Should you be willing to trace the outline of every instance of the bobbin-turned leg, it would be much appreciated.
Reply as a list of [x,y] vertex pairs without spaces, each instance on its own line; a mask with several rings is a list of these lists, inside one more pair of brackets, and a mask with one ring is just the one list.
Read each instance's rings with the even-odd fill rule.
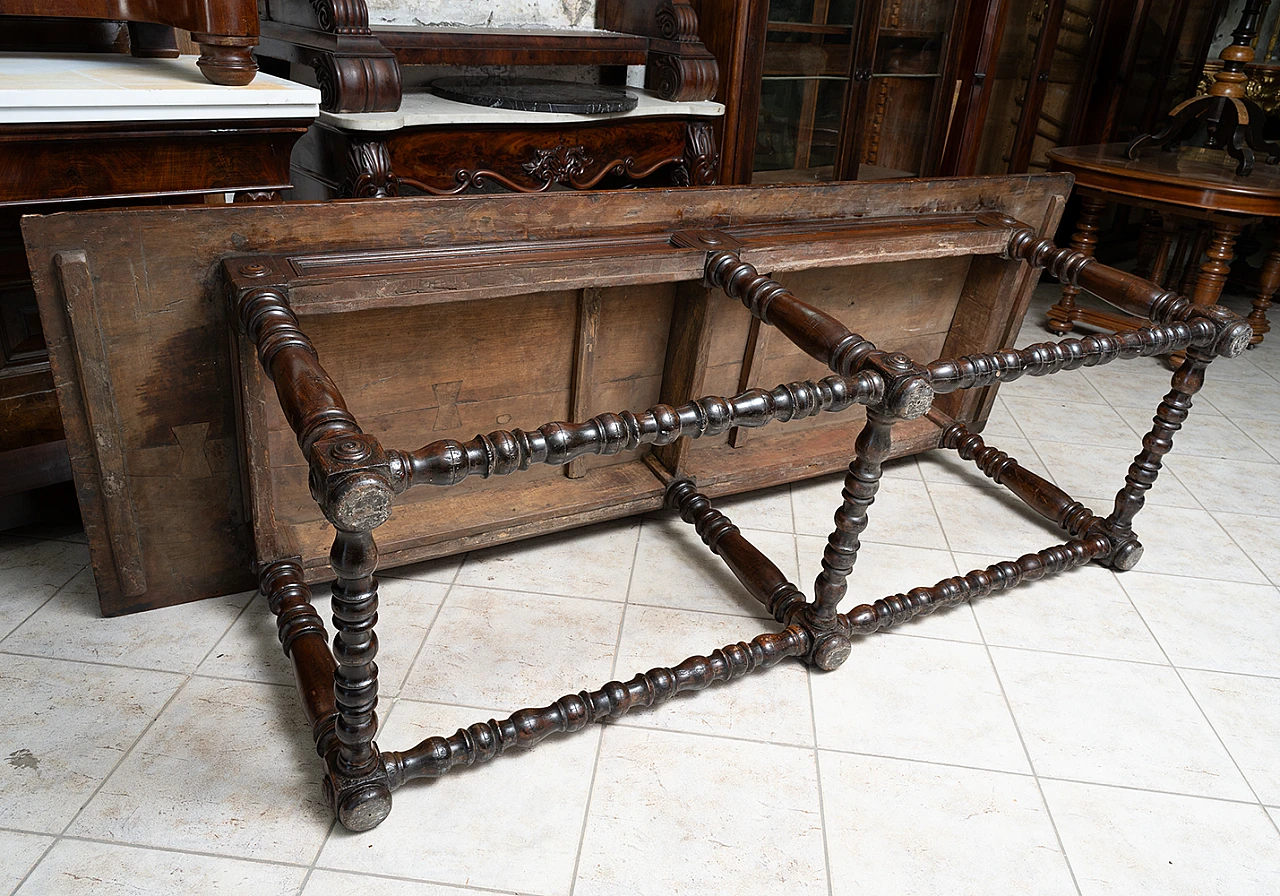
[[312,603],[312,593],[304,578],[300,558],[289,558],[268,563],[262,567],[259,578],[261,593],[267,598],[269,610],[277,617],[278,636],[284,653],[292,662],[298,689],[318,753],[323,759],[334,746],[334,728],[336,716],[333,693],[335,663],[329,647],[328,638],[323,621]]
[[871,634],[920,616],[967,601],[1077,567],[1108,553],[1111,548],[1110,540],[1104,535],[1093,535],[1082,540],[1075,540],[1023,556],[1014,561],[1002,561],[981,570],[973,570],[965,575],[946,579],[931,587],[922,587],[856,607],[840,617],[843,628],[854,634]]
[[[1187,418],[1192,405],[1192,397],[1203,387],[1205,371],[1213,356],[1203,349],[1193,346],[1186,351],[1186,358],[1173,374],[1171,388],[1157,408],[1151,429],[1142,441],[1143,447],[1130,466],[1123,486],[1116,495],[1114,509],[1106,521],[1109,530],[1118,538],[1132,538],[1132,522],[1145,503],[1145,495],[1154,484],[1162,467],[1162,459],[1173,448],[1173,438]],[[1127,565],[1114,565],[1120,569],[1132,568],[1142,554],[1140,545],[1136,555],[1128,559]]]
[[771,667],[789,657],[802,657],[810,651],[810,639],[804,627],[795,624],[780,632],[760,634],[748,642],[740,642],[712,651],[709,656],[694,655],[672,667],[660,667],[638,674],[626,682],[612,681],[595,690],[566,694],[545,707],[520,709],[502,721],[491,719],[456,731],[451,737],[433,736],[404,752],[390,752],[383,755],[393,790],[411,779],[440,777],[451,769],[490,761],[512,749],[529,749],[553,734],[577,732],[594,723],[618,718],[634,709],[658,706],[680,694],[699,691],[719,682],[727,682]]
[[375,629],[378,604],[377,581],[373,574],[377,565],[377,550],[371,532],[338,530],[330,556],[336,579],[332,586],[332,607],[336,634],[332,645],[336,666],[333,682],[337,718],[335,728],[336,748],[330,755],[330,770],[325,782],[326,797],[342,825],[353,831],[368,830],[380,823],[391,810],[391,792],[382,760],[374,740],[377,728],[377,668],[374,662],[378,647]]
[[1130,569],[1142,555],[1142,547],[1130,529],[1117,532],[1108,521],[1097,516],[1088,508],[1061,489],[1028,470],[1006,453],[985,444],[980,435],[969,432],[961,423],[952,423],[943,433],[940,446],[954,449],[964,459],[973,461],[984,474],[1010,491],[1028,507],[1063,530],[1074,539],[1081,540],[1102,537],[1105,542],[1103,550],[1093,552],[1088,559],[1096,559],[1117,569]]
[[678,510],[683,520],[694,525],[696,531],[712,552],[720,556],[738,580],[765,608],[778,622],[788,625],[802,620],[797,615],[806,602],[804,595],[790,582],[772,561],[746,539],[728,517],[712,507],[710,500],[698,491],[688,479],[671,482],[667,494],[667,505]]
[[860,544],[859,537],[868,525],[868,509],[873,502],[880,483],[883,462],[888,458],[892,443],[891,434],[894,418],[878,409],[868,407],[866,422],[855,443],[855,456],[847,470],[841,494],[843,500],[834,515],[834,526],[823,552],[822,569],[814,583],[815,599],[806,616],[816,630],[827,632],[826,637],[832,644],[822,657],[815,657],[815,665],[827,670],[836,668],[847,657],[851,645],[846,635],[838,629],[837,608],[847,589],[847,579],[856,561]]

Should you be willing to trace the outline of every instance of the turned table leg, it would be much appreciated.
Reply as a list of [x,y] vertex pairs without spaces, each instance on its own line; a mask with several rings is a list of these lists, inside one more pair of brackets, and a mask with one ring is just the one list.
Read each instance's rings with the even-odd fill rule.
[[383,820],[390,811],[391,797],[381,756],[373,739],[377,729],[377,668],[374,662],[378,647],[374,626],[377,620],[378,594],[375,575],[378,553],[370,531],[338,530],[331,554],[331,566],[337,578],[332,586],[332,609],[336,632],[332,649],[336,664],[334,675],[334,701],[337,712],[335,731],[337,744],[330,775],[326,777],[326,794],[340,822],[351,831],[369,830]]
[[1133,273],[1144,279],[1156,279],[1155,274],[1157,268],[1163,271],[1167,257],[1168,242],[1163,219],[1159,212],[1149,211],[1145,214],[1137,249],[1137,258]]
[[1243,227],[1234,221],[1225,220],[1214,222],[1209,244],[1206,253],[1208,257],[1200,266],[1191,297],[1196,304],[1209,305],[1217,303],[1230,271],[1230,263],[1234,256],[1234,244]]
[[[1217,303],[1230,272],[1230,264],[1234,257],[1234,244],[1243,227],[1239,222],[1228,220],[1214,221],[1206,252],[1207,258],[1200,266],[1191,289],[1192,302],[1203,305],[1212,305]],[[1183,363],[1186,357],[1185,352],[1177,351],[1168,356],[1170,365],[1176,369]]]
[[[1081,206],[1075,232],[1070,243],[1071,247],[1089,257],[1093,257],[1097,241],[1097,234],[1100,216],[1106,207],[1106,201],[1086,195],[1081,197]],[[1053,333],[1064,334],[1070,333],[1079,315],[1075,297],[1082,291],[1079,287],[1063,284],[1061,299],[1048,310],[1048,327]]]
[[1263,341],[1263,336],[1271,330],[1266,313],[1271,304],[1271,297],[1280,286],[1280,234],[1277,234],[1271,248],[1265,258],[1260,271],[1257,291],[1248,320],[1254,332],[1250,345],[1255,345]]

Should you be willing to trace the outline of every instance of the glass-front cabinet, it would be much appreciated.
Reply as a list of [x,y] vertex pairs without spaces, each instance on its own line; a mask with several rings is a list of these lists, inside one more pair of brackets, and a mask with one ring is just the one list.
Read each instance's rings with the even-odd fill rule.
[[929,173],[937,155],[934,127],[946,97],[944,71],[956,4],[945,0],[762,0],[769,5],[760,64],[760,95],[753,162],[754,182],[879,178]]
[[[724,183],[871,179],[888,177],[1010,173],[1044,170],[1052,147],[1124,140],[1159,125],[1168,109],[1192,90],[1227,0],[689,0],[698,7],[703,38],[722,66],[721,99],[725,104],[721,169]],[[1259,46],[1259,55],[1280,60],[1280,25]],[[1254,65],[1256,79],[1280,96],[1280,75]]]

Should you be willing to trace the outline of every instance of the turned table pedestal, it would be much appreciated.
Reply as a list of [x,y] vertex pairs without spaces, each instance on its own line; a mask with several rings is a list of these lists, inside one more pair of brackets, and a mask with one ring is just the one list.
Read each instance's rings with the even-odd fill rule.
[[[1204,263],[1194,268],[1202,246],[1193,244],[1182,287],[1197,304],[1216,304],[1229,273],[1236,240],[1244,227],[1259,220],[1280,218],[1280,169],[1260,163],[1248,177],[1235,174],[1235,161],[1223,151],[1189,148],[1172,151],[1146,150],[1136,161],[1128,158],[1123,143],[1053,149],[1049,154],[1052,170],[1073,173],[1082,204],[1071,247],[1091,257],[1096,246],[1099,221],[1109,202],[1145,208],[1166,219],[1187,219],[1206,222],[1210,228]],[[1138,322],[1078,305],[1079,287],[1064,284],[1061,300],[1048,311],[1049,330],[1064,335],[1080,322],[1113,330],[1132,329]],[[1249,321],[1254,330],[1253,343],[1258,344],[1270,328],[1265,313],[1280,282],[1280,243],[1270,248],[1261,269]],[[1173,234],[1167,229],[1157,234],[1155,270],[1150,272],[1157,280],[1166,261]]]

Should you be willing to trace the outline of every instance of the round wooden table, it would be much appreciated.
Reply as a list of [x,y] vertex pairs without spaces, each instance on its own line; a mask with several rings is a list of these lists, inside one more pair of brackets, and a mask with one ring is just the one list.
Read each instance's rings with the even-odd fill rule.
[[[1169,249],[1174,237],[1168,220],[1189,219],[1207,222],[1211,229],[1207,240],[1192,240],[1181,289],[1197,303],[1212,304],[1218,300],[1233,258],[1235,241],[1244,226],[1262,219],[1280,219],[1280,166],[1258,164],[1249,176],[1235,175],[1236,162],[1223,151],[1184,147],[1175,151],[1145,150],[1137,160],[1127,158],[1125,143],[1059,148],[1048,152],[1052,170],[1073,173],[1082,204],[1071,246],[1091,256],[1096,246],[1099,218],[1110,202],[1144,208],[1152,212],[1144,238],[1146,252],[1140,253],[1141,274],[1159,280],[1169,267]],[[1050,330],[1060,334],[1070,333],[1077,321],[1114,330],[1131,328],[1135,325],[1120,316],[1079,306],[1076,301],[1080,288],[1064,285],[1062,297],[1048,312]],[[1261,269],[1249,321],[1254,330],[1253,344],[1259,343],[1270,328],[1265,313],[1280,282],[1280,240],[1270,248]],[[1202,251],[1208,257],[1197,269],[1194,263]]]

